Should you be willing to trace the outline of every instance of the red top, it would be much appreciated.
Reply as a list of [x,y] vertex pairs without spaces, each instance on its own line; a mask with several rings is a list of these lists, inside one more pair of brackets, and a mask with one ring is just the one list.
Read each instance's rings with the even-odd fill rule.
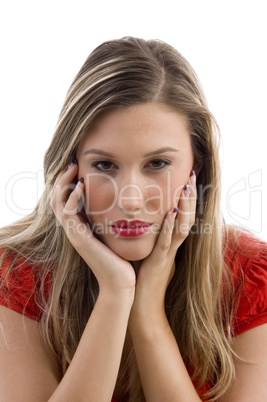
[[[233,337],[257,326],[267,323],[267,244],[256,239],[250,235],[239,232],[237,238],[230,234],[228,239],[224,257],[226,263],[232,271],[234,280],[236,297],[239,303],[236,307],[236,312],[233,321]],[[20,258],[19,265],[10,276],[7,276],[7,269],[10,263],[12,256],[9,254],[5,259],[0,271],[0,303],[2,305],[10,308],[35,320],[40,321],[42,313],[40,309],[36,303],[35,298],[39,284],[33,268],[24,260]]]
[[224,258],[227,265],[231,270],[233,275],[236,298],[236,304],[234,307],[235,314],[233,318],[232,329],[233,337],[257,326],[267,323],[267,243],[259,240],[247,233],[238,232],[238,237],[230,233],[225,251]]

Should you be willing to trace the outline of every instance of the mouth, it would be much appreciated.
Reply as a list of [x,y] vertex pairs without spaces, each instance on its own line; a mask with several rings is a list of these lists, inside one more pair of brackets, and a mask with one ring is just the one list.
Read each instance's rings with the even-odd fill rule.
[[120,221],[113,222],[111,225],[113,232],[120,236],[125,237],[134,237],[141,236],[147,232],[152,224],[150,223],[138,220],[129,221],[125,220],[118,220]]

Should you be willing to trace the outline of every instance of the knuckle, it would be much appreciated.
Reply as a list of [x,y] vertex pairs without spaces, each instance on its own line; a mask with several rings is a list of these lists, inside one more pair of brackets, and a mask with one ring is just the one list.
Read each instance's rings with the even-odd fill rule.
[[77,214],[77,208],[69,207],[65,206],[62,212],[62,213],[66,218],[71,217],[72,217]]
[[159,244],[160,251],[161,250],[163,252],[167,252],[169,250],[170,244],[170,243],[166,241]]
[[68,221],[71,217],[71,215],[70,215],[68,210],[65,208],[64,208],[61,213],[62,220],[65,222],[69,222]]
[[62,220],[64,221],[68,219],[68,216],[66,212],[65,208],[64,208],[61,213]]

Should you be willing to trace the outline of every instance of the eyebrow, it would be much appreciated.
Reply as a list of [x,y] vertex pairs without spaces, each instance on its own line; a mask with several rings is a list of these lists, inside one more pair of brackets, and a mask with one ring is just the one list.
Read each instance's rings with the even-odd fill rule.
[[[144,154],[144,157],[156,155],[163,153],[170,152],[178,152],[178,150],[174,148],[170,147],[164,147]],[[115,155],[112,154],[102,150],[93,148],[85,152],[84,155],[91,154],[96,154],[112,158],[115,158]]]

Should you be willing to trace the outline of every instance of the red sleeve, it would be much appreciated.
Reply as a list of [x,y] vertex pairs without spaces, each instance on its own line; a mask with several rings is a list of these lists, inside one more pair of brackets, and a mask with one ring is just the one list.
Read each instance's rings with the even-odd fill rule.
[[239,282],[238,288],[236,291],[236,300],[238,304],[233,322],[233,332],[235,336],[255,327],[267,323],[267,245],[264,243],[260,243],[257,254],[254,258],[247,258],[245,261],[244,254],[240,256],[239,261],[242,265],[242,278]]
[[[28,317],[35,320],[40,321],[42,314],[41,310],[36,301],[37,299],[37,292],[38,286],[35,275],[34,268],[30,265],[24,259],[20,258],[11,272],[8,272],[13,257],[10,252],[6,257],[0,269],[0,304]],[[2,251],[0,255],[4,252]]]

